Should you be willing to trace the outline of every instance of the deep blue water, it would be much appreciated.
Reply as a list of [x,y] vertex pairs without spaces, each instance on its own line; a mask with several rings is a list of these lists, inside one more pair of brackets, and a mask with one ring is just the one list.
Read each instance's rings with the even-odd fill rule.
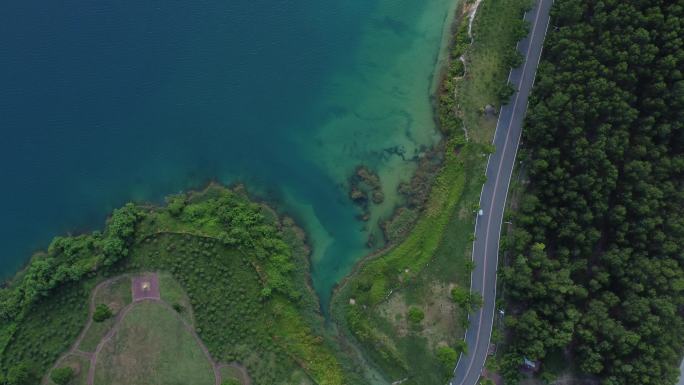
[[4,0],[0,4],[0,199],[3,205],[0,217],[0,275],[10,276],[34,250],[46,247],[53,235],[101,228],[108,211],[128,201],[161,201],[163,196],[212,181],[245,182],[251,190],[280,202],[282,207],[296,216],[310,233],[315,250],[314,281],[323,294],[364,253],[367,230],[355,218],[358,213],[346,197],[344,179],[358,162],[370,163],[386,174],[389,187],[408,177],[411,163],[383,156],[383,149],[397,145],[413,153],[436,140],[429,116],[429,88],[440,45],[443,24],[452,6],[452,0],[208,0],[176,1],[66,0],[62,1]]

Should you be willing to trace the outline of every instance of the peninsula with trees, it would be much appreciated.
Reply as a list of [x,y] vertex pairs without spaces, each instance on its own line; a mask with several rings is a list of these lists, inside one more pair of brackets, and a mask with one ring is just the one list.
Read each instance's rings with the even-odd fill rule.
[[[171,383],[186,381],[197,384],[231,383],[282,384],[340,384],[359,383],[346,360],[324,331],[317,300],[309,284],[308,250],[303,233],[290,218],[282,218],[265,205],[251,201],[242,188],[229,189],[211,184],[206,190],[168,197],[168,205],[161,207],[129,204],[113,212],[104,230],[77,236],[55,238],[46,252],[36,254],[28,265],[0,293],[0,383],[14,385],[45,383],[123,384],[126,378],[143,378],[147,370],[155,374],[151,383],[165,378]],[[236,368],[244,371],[244,378],[216,375]]]

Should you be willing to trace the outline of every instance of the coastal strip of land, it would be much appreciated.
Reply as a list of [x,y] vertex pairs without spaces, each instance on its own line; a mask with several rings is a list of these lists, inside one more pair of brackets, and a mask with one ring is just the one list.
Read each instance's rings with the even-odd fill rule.
[[549,14],[553,0],[537,0],[535,7],[525,14],[525,18],[531,25],[529,36],[520,42],[519,48],[525,58],[522,66],[511,71],[509,81],[516,89],[509,103],[502,107],[493,142],[496,151],[489,157],[486,171],[487,179],[483,187],[480,202],[481,211],[477,219],[475,229],[475,239],[472,258],[475,265],[471,278],[471,290],[481,294],[483,301],[482,307],[470,317],[470,325],[465,336],[468,348],[466,353],[462,354],[454,371],[454,376],[450,383],[454,385],[476,385],[480,379],[489,350],[494,319],[497,315],[496,306],[496,292],[499,246],[505,206],[509,186],[514,167],[522,130],[523,121],[527,108],[528,100],[535,78],[549,21]]

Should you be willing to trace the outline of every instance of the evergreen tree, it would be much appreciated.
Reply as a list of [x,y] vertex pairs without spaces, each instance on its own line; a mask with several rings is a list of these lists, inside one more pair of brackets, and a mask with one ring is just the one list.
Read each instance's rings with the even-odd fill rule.
[[523,357],[543,360],[550,350],[568,349],[581,371],[599,376],[604,384],[675,384],[684,340],[684,215],[684,77],[684,5],[680,2],[655,1],[581,0],[557,0],[552,11],[552,26],[549,31],[525,127],[523,159],[530,181],[517,216],[511,261],[503,273],[510,307],[507,323],[513,336],[504,364],[504,372],[513,383]]

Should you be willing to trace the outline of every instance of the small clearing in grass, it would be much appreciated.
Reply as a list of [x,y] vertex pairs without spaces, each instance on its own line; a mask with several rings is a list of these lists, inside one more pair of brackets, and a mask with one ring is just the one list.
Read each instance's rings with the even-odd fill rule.
[[420,335],[426,338],[432,350],[436,349],[440,342],[444,342],[444,339],[450,337],[449,344],[453,343],[455,339],[461,338],[462,330],[458,321],[458,318],[461,313],[450,298],[450,291],[454,284],[445,284],[437,282],[433,282],[430,289],[431,295],[425,308],[425,318],[423,322],[424,326]]
[[401,292],[397,292],[386,301],[378,305],[378,312],[393,329],[393,334],[399,337],[405,337],[411,332],[425,338],[431,349],[435,349],[439,344],[445,342],[445,338],[449,340],[447,344],[452,344],[454,340],[461,337],[462,330],[458,321],[458,317],[461,313],[450,298],[450,291],[454,284],[447,284],[434,281],[430,286],[428,293],[431,294],[426,298],[422,298],[420,309],[424,311],[425,318],[421,321],[419,329],[411,328],[407,315],[410,307],[406,299],[406,295]]

